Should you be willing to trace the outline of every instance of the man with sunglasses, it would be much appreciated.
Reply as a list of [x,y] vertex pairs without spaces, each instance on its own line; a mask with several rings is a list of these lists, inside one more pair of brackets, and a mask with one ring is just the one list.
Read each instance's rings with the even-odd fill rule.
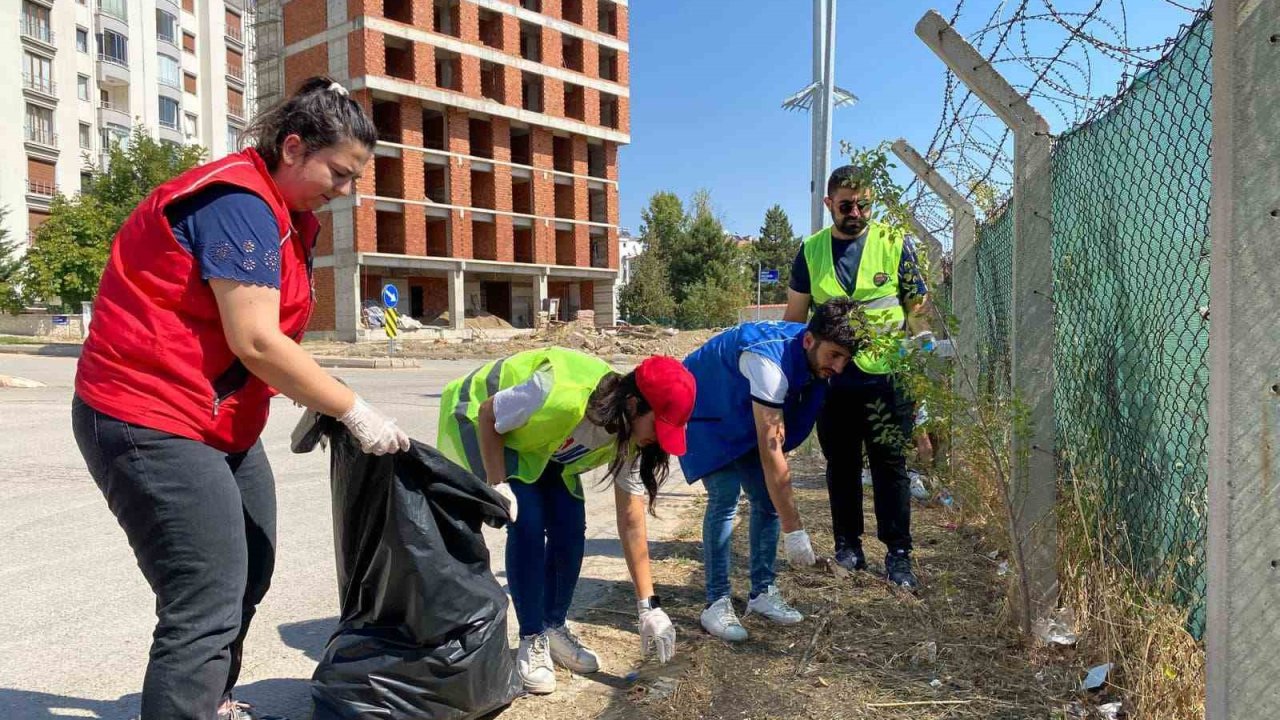
[[892,373],[898,345],[893,339],[928,330],[922,311],[927,290],[912,244],[904,237],[872,219],[872,190],[860,181],[861,171],[852,165],[837,168],[829,178],[825,202],[834,223],[805,240],[793,263],[785,321],[802,322],[812,306],[843,296],[859,302],[883,339],[872,348],[858,353],[845,372],[834,377],[817,425],[820,445],[827,462],[826,478],[831,508],[837,562],[851,571],[867,568],[861,541],[864,527],[861,477],[864,445],[871,470],[878,537],[888,549],[884,564],[889,583],[911,590],[919,586],[911,563],[910,486],[905,453],[913,431],[914,403]]

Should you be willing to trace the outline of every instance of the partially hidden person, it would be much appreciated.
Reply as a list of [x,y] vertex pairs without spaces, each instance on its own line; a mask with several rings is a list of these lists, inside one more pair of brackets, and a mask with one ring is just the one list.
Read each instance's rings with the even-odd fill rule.
[[871,470],[878,538],[886,546],[885,571],[889,583],[914,591],[919,583],[912,564],[911,495],[906,455],[914,432],[915,404],[897,373],[897,359],[907,343],[907,332],[931,342],[926,313],[927,286],[912,242],[888,225],[873,220],[874,196],[859,167],[848,165],[836,169],[828,179],[826,202],[833,224],[805,240],[793,262],[784,320],[801,322],[812,308],[833,299],[852,299],[863,309],[879,339],[855,356],[851,367],[832,382],[830,394],[818,422],[818,438],[827,463],[826,477],[829,494],[837,562],[851,571],[867,568],[861,537],[864,532],[862,470],[864,446]]

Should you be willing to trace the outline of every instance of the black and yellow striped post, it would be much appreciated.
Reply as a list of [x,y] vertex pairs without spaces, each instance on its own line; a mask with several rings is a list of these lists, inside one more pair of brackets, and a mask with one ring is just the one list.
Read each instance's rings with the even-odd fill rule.
[[394,356],[395,340],[398,335],[398,315],[394,309],[389,307],[384,309],[384,329],[388,339],[388,351],[389,357]]

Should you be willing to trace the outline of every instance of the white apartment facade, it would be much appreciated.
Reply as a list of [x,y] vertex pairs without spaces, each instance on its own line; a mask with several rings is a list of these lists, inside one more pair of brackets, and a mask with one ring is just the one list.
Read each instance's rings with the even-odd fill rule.
[[55,191],[70,196],[78,192],[92,165],[103,165],[109,142],[126,137],[139,124],[158,140],[203,146],[214,159],[234,149],[251,111],[253,46],[252,0],[5,0],[0,11],[0,36],[20,39],[0,46],[0,93],[10,101],[0,103],[0,161],[8,171],[0,173],[0,205],[8,209],[4,222],[10,237],[27,238],[46,218]]

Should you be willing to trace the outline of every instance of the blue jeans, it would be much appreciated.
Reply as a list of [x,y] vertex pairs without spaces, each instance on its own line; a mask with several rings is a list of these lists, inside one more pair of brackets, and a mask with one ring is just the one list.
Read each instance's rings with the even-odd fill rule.
[[564,625],[581,569],[585,546],[585,502],[569,493],[561,477],[563,466],[551,462],[535,484],[512,479],[509,483],[518,503],[517,521],[508,527],[506,551],[506,574],[522,637],[538,634],[551,627]]
[[749,531],[751,598],[757,596],[776,580],[774,568],[781,525],[779,517],[769,496],[760,459],[755,449],[702,479],[707,492],[707,503],[703,527],[703,548],[707,604],[730,595],[731,536],[740,493],[745,491],[751,507]]

